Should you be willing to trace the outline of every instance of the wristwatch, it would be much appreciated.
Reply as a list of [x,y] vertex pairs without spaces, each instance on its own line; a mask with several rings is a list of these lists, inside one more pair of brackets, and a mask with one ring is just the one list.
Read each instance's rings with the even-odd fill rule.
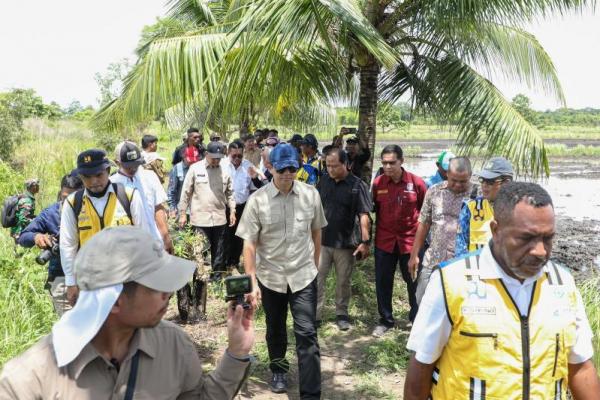
[[366,240],[363,240],[359,243],[362,244],[370,245],[371,241],[370,239]]

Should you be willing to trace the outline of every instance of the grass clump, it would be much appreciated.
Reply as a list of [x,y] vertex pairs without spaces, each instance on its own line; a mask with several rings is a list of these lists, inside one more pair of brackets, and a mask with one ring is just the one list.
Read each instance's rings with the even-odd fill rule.
[[600,275],[596,274],[584,281],[580,286],[580,291],[586,309],[586,313],[593,333],[594,335],[593,340],[594,354],[593,361],[597,370],[600,370]]

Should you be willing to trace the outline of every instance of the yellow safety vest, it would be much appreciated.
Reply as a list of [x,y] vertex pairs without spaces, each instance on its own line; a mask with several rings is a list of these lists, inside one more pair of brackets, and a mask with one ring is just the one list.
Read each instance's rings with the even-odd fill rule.
[[434,369],[431,396],[434,400],[479,399],[565,399],[568,385],[568,354],[575,341],[576,289],[572,278],[565,270],[549,262],[545,268],[545,272],[534,284],[528,316],[523,317],[500,279],[479,279],[478,268],[479,251],[440,268],[447,312],[452,325],[452,330],[447,344]]
[[483,247],[483,246],[487,245],[491,237],[490,223],[493,219],[493,209],[489,201],[481,197],[476,198],[478,199],[470,200],[467,204],[471,217],[469,223],[469,240],[468,251],[471,252]]
[[[67,197],[67,201],[71,206],[76,214],[78,227],[79,241],[79,247],[83,246],[90,238],[103,229],[107,227],[123,225],[133,225],[133,222],[129,215],[125,205],[118,200],[117,195],[114,191],[107,193],[108,199],[102,216],[99,215],[89,198],[87,196],[83,196],[80,210],[78,216],[76,209],[76,193],[73,193]],[[134,188],[125,188],[127,199],[130,203],[134,192]]]

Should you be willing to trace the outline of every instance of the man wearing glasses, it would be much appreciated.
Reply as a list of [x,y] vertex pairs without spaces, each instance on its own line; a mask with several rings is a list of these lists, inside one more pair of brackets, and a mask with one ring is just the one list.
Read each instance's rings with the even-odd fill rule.
[[455,257],[477,250],[487,244],[491,238],[491,234],[490,223],[493,219],[493,204],[500,187],[506,182],[512,181],[513,177],[513,169],[511,163],[506,159],[502,157],[493,157],[484,166],[483,170],[477,174],[480,182],[483,195],[475,198],[464,203],[459,216],[459,223],[456,240],[455,249]]
[[255,308],[261,300],[264,308],[267,329],[266,338],[273,377],[269,388],[276,393],[287,392],[287,375],[289,364],[285,357],[287,346],[286,319],[289,305],[293,318],[299,371],[299,390],[301,399],[319,399],[321,392],[320,352],[315,324],[317,296],[317,266],[320,255],[321,229],[327,225],[319,193],[314,187],[294,180],[299,167],[297,150],[291,144],[283,143],[276,146],[269,154],[274,173],[273,180],[254,193],[248,200],[236,234],[244,240],[243,255],[246,273],[253,277],[253,291],[247,298]]

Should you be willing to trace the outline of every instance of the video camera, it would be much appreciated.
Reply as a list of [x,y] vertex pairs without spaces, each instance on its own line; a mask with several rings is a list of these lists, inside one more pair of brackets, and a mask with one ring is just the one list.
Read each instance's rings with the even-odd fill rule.
[[59,240],[58,236],[52,235],[50,237],[52,242],[52,246],[48,249],[43,250],[36,258],[35,260],[39,265],[43,265],[47,263],[50,259],[56,256],[59,256]]
[[250,275],[238,275],[236,276],[230,276],[225,279],[226,293],[225,301],[235,301],[232,307],[234,308],[241,304],[244,309],[250,309],[250,304],[245,301],[245,294],[252,293],[252,280]]

